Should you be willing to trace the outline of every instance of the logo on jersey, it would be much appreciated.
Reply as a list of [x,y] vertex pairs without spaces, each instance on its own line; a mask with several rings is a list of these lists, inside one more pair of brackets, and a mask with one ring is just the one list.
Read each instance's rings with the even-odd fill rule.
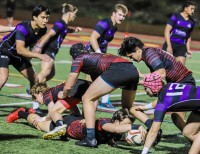
[[0,57],[3,58],[8,59],[8,56],[4,55],[1,55]]
[[191,28],[191,24],[190,23],[186,26],[189,28]]

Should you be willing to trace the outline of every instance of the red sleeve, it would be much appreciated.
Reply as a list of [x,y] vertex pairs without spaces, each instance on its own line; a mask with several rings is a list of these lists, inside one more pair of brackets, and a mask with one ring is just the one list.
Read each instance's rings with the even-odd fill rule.
[[81,58],[77,57],[73,62],[71,66],[71,72],[77,73],[81,72],[81,70],[83,66],[83,57],[79,57]]

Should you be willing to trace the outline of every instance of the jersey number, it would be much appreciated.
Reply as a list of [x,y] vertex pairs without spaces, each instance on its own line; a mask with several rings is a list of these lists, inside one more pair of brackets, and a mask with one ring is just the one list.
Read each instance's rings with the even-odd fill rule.
[[[180,90],[184,89],[186,85],[182,84],[174,83],[172,83],[169,88],[169,90],[174,90],[172,89],[176,90]],[[167,91],[166,96],[179,96],[183,94],[183,91],[179,92],[168,92]],[[175,85],[177,86],[174,86]]]

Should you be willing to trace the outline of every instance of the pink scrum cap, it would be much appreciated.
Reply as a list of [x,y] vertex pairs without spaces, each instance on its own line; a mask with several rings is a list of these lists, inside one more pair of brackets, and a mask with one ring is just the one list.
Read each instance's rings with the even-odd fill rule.
[[142,84],[143,84],[145,88],[150,88],[153,94],[157,94],[161,88],[162,88],[163,84],[161,76],[157,73],[153,72],[154,73],[150,73],[146,75],[145,76]]

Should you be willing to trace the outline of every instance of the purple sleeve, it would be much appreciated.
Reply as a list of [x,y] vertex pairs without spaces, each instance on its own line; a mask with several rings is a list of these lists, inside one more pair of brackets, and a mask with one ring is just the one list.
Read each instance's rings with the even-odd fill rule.
[[108,28],[108,23],[104,21],[100,20],[102,21],[100,21],[96,24],[95,31],[97,31],[100,35],[104,33]]
[[64,23],[62,23],[58,21],[56,22],[55,22],[54,26],[51,28],[57,33],[65,29],[65,26],[62,24]]
[[176,23],[177,18],[176,15],[172,15],[170,19],[168,20],[167,24],[171,25],[173,28]]
[[25,38],[28,34],[28,30],[26,29],[27,28],[22,25],[18,25],[16,28],[16,40],[20,40],[25,41]]

